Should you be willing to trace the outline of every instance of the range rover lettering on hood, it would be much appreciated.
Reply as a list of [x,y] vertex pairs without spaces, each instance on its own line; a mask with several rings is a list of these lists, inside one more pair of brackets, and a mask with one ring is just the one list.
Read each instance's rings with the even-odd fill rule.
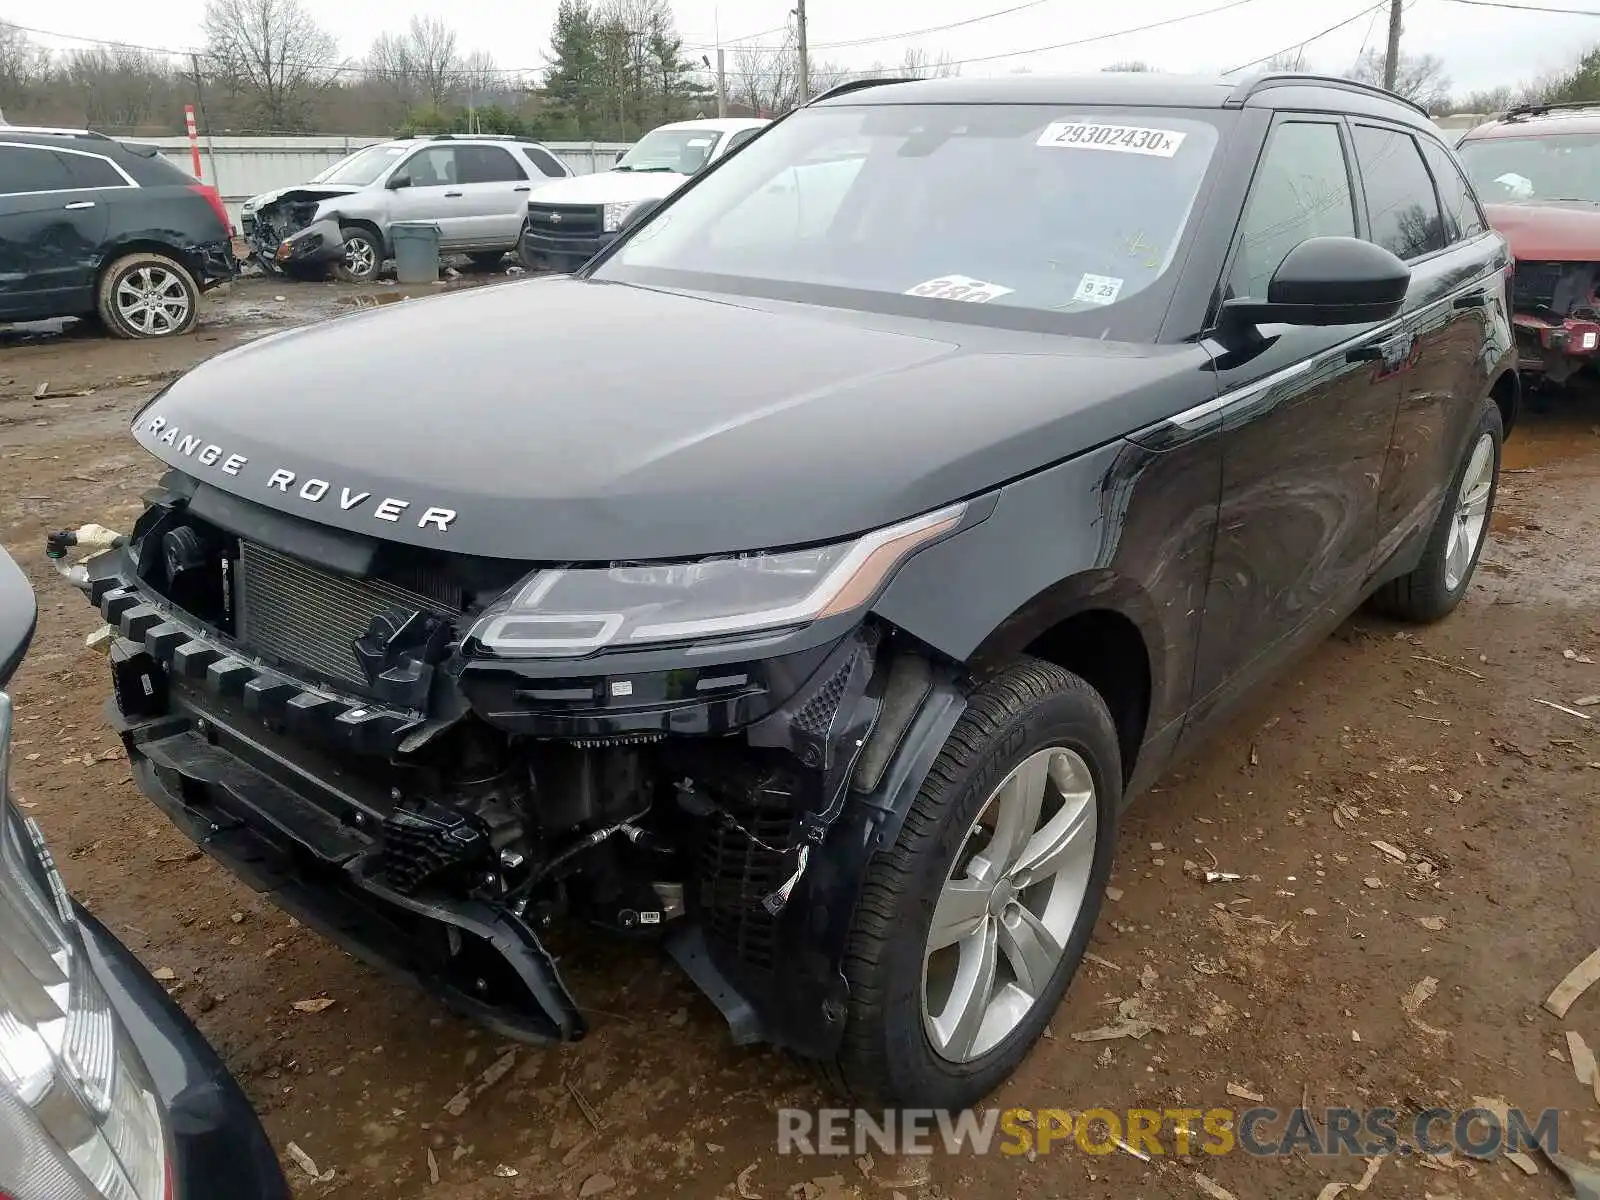
[[[456,510],[446,507],[417,505],[407,498],[375,497],[372,492],[313,477],[300,478],[293,470],[275,466],[266,475],[265,487],[310,504],[318,504],[329,498],[343,511],[368,511],[374,519],[394,523],[410,519],[412,513],[422,510],[416,521],[417,528],[446,532],[457,517]],[[197,463],[236,478],[244,478],[251,459],[236,453],[226,453],[222,447],[197,435],[185,432],[162,416],[152,416],[144,423],[143,431],[155,441],[174,448],[176,453],[190,457]]]

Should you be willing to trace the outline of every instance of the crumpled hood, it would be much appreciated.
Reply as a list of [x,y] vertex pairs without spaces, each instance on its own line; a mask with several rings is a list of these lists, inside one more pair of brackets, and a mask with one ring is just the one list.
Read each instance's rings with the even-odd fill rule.
[[663,198],[686,182],[687,176],[672,172],[638,172],[613,169],[553,182],[537,189],[535,202],[543,204],[600,204]]
[[326,199],[348,195],[361,189],[357,187],[344,185],[301,184],[276,189],[251,197],[246,203],[254,212],[294,194],[294,198],[308,201]]
[[213,358],[172,383],[134,420],[134,435],[147,450],[205,483],[282,511],[340,528],[431,548],[524,561],[603,561],[677,558],[823,542],[887,524],[984,491],[1170,414],[1173,372],[1193,368],[1193,347],[1151,347],[656,290],[555,276],[413,301],[262,339]]
[[1516,203],[1484,205],[1484,210],[1492,226],[1506,238],[1514,258],[1521,261],[1600,262],[1600,205],[1584,202],[1565,202]]

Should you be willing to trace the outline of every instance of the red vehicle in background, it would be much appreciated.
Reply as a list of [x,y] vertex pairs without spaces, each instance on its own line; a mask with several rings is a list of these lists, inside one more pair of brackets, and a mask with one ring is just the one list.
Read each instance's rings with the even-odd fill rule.
[[1587,366],[1600,364],[1600,222],[1600,103],[1539,104],[1517,107],[1468,132],[1456,147],[1459,158],[1482,201],[1490,224],[1507,239],[1514,257],[1513,310],[1521,370],[1559,385]]

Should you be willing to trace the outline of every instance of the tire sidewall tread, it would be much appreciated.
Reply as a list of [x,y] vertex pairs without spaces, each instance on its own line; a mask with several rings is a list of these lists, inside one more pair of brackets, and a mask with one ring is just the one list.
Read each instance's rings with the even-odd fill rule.
[[[1049,663],[1028,658],[1006,669],[974,693],[912,804],[896,842],[873,858],[861,895],[845,962],[851,997],[841,1054],[827,1074],[852,1097],[951,1109],[969,1106],[1009,1077],[1041,1035],[1086,950],[1110,871],[1121,792],[1122,769],[1115,726],[1100,695],[1082,679]],[[1059,971],[1045,997],[1003,1044],[971,1063],[957,1064],[940,1058],[929,1045],[922,1023],[922,956],[926,928],[939,892],[971,827],[999,783],[1028,754],[1050,745],[1063,745],[1081,754],[1095,779],[1098,837],[1087,892]]]

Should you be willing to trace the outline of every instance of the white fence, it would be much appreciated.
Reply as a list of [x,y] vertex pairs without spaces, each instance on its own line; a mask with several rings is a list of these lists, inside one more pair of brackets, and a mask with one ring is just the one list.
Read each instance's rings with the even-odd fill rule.
[[[262,192],[301,183],[354,150],[386,140],[379,137],[226,137],[200,138],[200,155],[203,180],[219,188],[236,227],[239,221],[239,208],[245,200]],[[619,153],[632,143],[594,142],[552,142],[542,143],[579,175],[610,168]],[[190,173],[194,173],[190,144],[186,137],[124,139],[157,146],[163,156]]]

